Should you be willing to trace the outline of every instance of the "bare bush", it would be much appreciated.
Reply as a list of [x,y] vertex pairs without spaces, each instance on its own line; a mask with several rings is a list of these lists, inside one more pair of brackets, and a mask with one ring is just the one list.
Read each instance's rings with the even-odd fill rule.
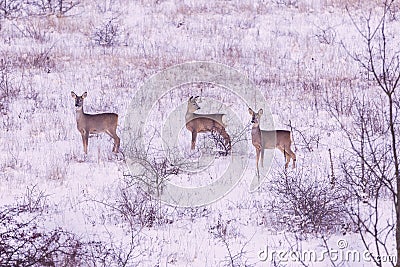
[[3,59],[1,59],[0,62],[0,110],[3,114],[7,114],[9,110],[8,111],[8,106],[10,102],[16,98],[17,98],[20,93],[21,90],[20,85],[17,84],[15,75],[13,71],[12,67],[10,63]]
[[157,225],[161,225],[167,223],[172,223],[165,216],[160,200],[156,199],[149,194],[145,192],[139,188],[131,188],[129,189],[121,190],[121,194],[116,206],[118,211],[122,214],[125,219],[131,226],[150,227]]
[[233,227],[233,220],[224,220],[220,213],[217,222],[213,225],[209,227],[209,231],[213,236],[216,239],[223,244],[227,251],[227,255],[222,262],[222,266],[232,266],[230,267],[239,266],[247,266],[246,257],[247,253],[245,249],[248,243],[246,243],[241,247],[239,251],[235,251],[230,243],[230,238],[236,238],[240,235],[238,229]]
[[[239,143],[248,141],[247,140],[247,136],[246,135],[249,129],[250,124],[249,124],[242,129],[235,129],[235,131],[230,134],[230,143],[226,143],[226,141],[223,136],[221,136],[218,132],[214,131],[210,132],[207,136],[213,143],[214,146],[218,151],[220,155],[227,156],[232,149],[233,145],[234,146],[240,150]],[[210,147],[210,150],[212,150],[212,147]],[[241,151],[239,152],[243,152],[245,151]]]
[[55,229],[47,232],[40,230],[35,218],[25,219],[21,216],[25,210],[29,210],[29,207],[23,206],[16,206],[18,207],[4,208],[0,211],[0,266],[56,266],[79,265],[82,243],[75,235],[60,228]]
[[141,170],[136,174],[126,176],[129,180],[126,182],[129,184],[142,186],[142,188],[147,188],[147,192],[151,194],[155,194],[156,196],[160,196],[162,192],[165,182],[169,180],[170,176],[177,175],[180,171],[179,167],[175,165],[170,163],[168,159],[164,157],[160,158],[150,158],[142,155],[137,157],[133,159],[134,163],[138,165]]
[[33,186],[27,186],[26,188],[26,192],[23,198],[21,206],[25,207],[26,211],[31,212],[29,213],[38,212],[42,212],[48,207],[47,200],[47,196],[44,191],[39,189],[36,184]]
[[34,39],[35,40],[42,43],[47,42],[49,39],[48,32],[39,22],[32,20],[33,21],[29,21],[24,25],[20,27],[15,24],[14,23],[14,27],[18,29],[21,32],[22,36]]
[[71,10],[80,5],[80,1],[74,0],[28,0],[30,1],[22,0],[0,0],[0,18],[6,18],[11,19],[20,17],[24,16],[35,15],[42,15],[40,16],[48,15],[52,15],[63,16],[71,11]]
[[[124,156],[129,160],[130,169],[132,173],[125,176],[125,181],[128,186],[136,186],[141,188],[148,193],[157,197],[161,195],[166,182],[174,175],[178,175],[183,167],[187,164],[189,164],[188,161],[181,157],[178,148],[168,148],[162,149],[156,145],[156,148],[152,143],[154,138],[151,138],[145,142],[147,143],[147,148],[141,147],[140,141],[131,144],[127,144]],[[137,140],[135,137],[131,140]]]
[[336,35],[336,31],[331,27],[324,28],[318,27],[318,33],[315,35],[318,40],[321,44],[326,44],[330,45],[335,43]]
[[331,187],[329,179],[317,179],[314,173],[299,168],[296,173],[286,173],[288,172],[279,173],[277,177],[270,185],[270,189],[273,199],[270,204],[272,212],[277,216],[278,222],[288,230],[301,234],[330,234],[339,231],[344,223],[348,223],[350,220],[347,215],[344,203],[346,196],[341,190]]
[[[316,132],[311,129],[313,128],[304,129],[300,130],[299,128],[293,126],[290,120],[289,119],[289,124],[285,125],[289,127],[290,127],[294,144],[295,145],[295,149],[296,151],[299,147],[301,149],[305,149],[309,152],[311,152],[315,150],[313,149],[318,149],[320,141],[320,137],[319,133],[314,133]],[[295,135],[296,136],[300,137],[297,139],[295,139]]]
[[22,0],[0,0],[0,18],[9,18],[7,19],[14,18],[20,16],[22,12],[23,2]]
[[290,8],[291,7],[297,8],[299,3],[299,0],[275,0],[274,2],[279,6],[285,6]]
[[102,48],[107,48],[115,46],[119,44],[119,40],[118,40],[120,33],[120,26],[116,23],[115,19],[110,19],[110,20],[104,23],[95,29],[93,36],[93,41],[98,45],[104,47]]
[[[121,240],[116,240],[110,236],[109,242],[98,241],[93,239],[88,241],[71,232],[67,231],[60,227],[50,230],[42,229],[39,223],[42,219],[42,215],[34,203],[33,207],[30,202],[28,205],[20,205],[0,208],[0,265],[3,266],[105,266],[112,266],[116,264],[119,266],[128,266],[140,264],[134,260],[144,252],[136,249],[139,247],[139,232],[131,230],[126,243]],[[40,213],[32,214],[32,207]],[[36,203],[37,201],[33,197],[32,202]],[[42,198],[39,196],[38,201]]]
[[400,4],[398,2],[391,4],[388,8],[388,18],[390,22],[393,21],[398,21],[400,17]]
[[226,155],[228,155],[230,150],[231,150],[231,144],[225,142],[225,140],[219,133],[215,131],[211,131],[208,135],[208,137],[211,141],[212,140],[214,146],[218,151],[220,155],[228,156]]
[[54,14],[58,16],[63,16],[67,13],[69,12],[76,7],[80,5],[80,1],[74,0],[73,1],[69,0],[30,0],[27,7],[28,8],[27,12],[28,14],[39,15],[47,15]]

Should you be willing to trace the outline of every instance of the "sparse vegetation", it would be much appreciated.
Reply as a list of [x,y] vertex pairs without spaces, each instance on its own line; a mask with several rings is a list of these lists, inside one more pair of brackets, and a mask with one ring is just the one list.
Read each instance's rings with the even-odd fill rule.
[[118,38],[120,34],[120,31],[119,26],[116,22],[115,19],[110,19],[94,30],[93,39],[96,44],[105,48],[109,48],[118,45],[119,41]]
[[308,234],[323,235],[330,235],[339,232],[344,224],[346,225],[352,222],[350,218],[346,212],[347,210],[345,203],[349,196],[342,190],[332,186],[328,179],[321,180],[316,173],[309,170],[300,169],[293,173],[279,173],[276,179],[272,181],[269,187],[272,195],[272,200],[270,204],[270,212],[276,213],[278,226],[303,236]]
[[[340,0],[209,1],[205,0],[171,1],[84,0],[80,1],[48,0],[0,0],[0,201],[0,266],[124,266],[205,265],[250,266],[258,264],[257,252],[262,246],[272,244],[287,251],[306,248],[331,248],[336,239],[344,235],[352,249],[369,249],[374,255],[385,256],[396,254],[395,242],[400,243],[398,198],[399,194],[399,76],[399,2],[388,0],[378,5],[376,1]],[[133,147],[139,137],[123,138],[130,101],[145,80],[161,70],[188,61],[211,61],[235,68],[256,85],[266,100],[253,98],[249,103],[221,89],[198,81],[195,89],[202,97],[217,98],[241,120],[249,106],[271,110],[275,125],[261,124],[264,130],[280,129],[291,130],[297,157],[297,169],[283,171],[284,157],[277,152],[265,182],[258,191],[249,193],[247,184],[255,174],[254,155],[250,133],[250,119],[238,127],[228,121],[226,129],[231,138],[233,155],[248,161],[248,167],[237,187],[218,201],[205,207],[177,208],[167,206],[157,198],[169,182],[184,187],[206,186],[217,181],[231,162],[231,155],[224,139],[218,133],[198,134],[197,150],[190,151],[190,133],[185,129],[172,129],[180,133],[178,143],[173,148],[162,146],[161,122],[188,99],[188,88],[170,88],[173,93],[160,96],[157,108],[151,107],[153,115],[140,114],[134,118],[148,130],[144,146]],[[76,116],[70,94],[71,89],[77,93],[90,92],[87,113],[114,112],[120,115],[118,131],[121,136],[121,152],[116,156],[104,148],[110,143],[107,136],[91,138],[88,154],[83,156],[81,136],[76,129]],[[126,165],[133,162],[139,167],[137,172],[128,171]],[[132,105],[142,109],[144,97]],[[154,91],[168,85],[167,81],[154,87]],[[234,110],[237,103],[243,103],[243,110]],[[204,164],[201,157],[208,157],[214,160]],[[326,259],[323,266],[336,265]],[[227,156],[213,155],[215,150]]]

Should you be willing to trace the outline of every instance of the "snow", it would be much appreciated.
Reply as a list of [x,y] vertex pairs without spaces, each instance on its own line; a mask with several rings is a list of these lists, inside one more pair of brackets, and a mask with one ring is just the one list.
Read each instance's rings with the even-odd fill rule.
[[[45,208],[41,226],[47,231],[59,227],[76,234],[84,240],[99,240],[126,253],[133,242],[135,256],[129,259],[127,266],[221,266],[230,265],[229,251],[235,256],[235,264],[242,266],[303,266],[298,262],[262,262],[259,257],[261,250],[311,250],[319,252],[326,250],[320,235],[294,233],[277,222],[277,215],[268,211],[271,195],[269,184],[283,172],[284,159],[280,151],[275,151],[275,157],[265,180],[257,191],[250,193],[250,186],[255,174],[255,153],[249,130],[238,154],[243,160],[248,160],[243,177],[235,187],[221,199],[203,207],[183,208],[160,204],[156,213],[168,221],[142,226],[124,217],[121,193],[127,191],[133,202],[137,187],[128,185],[129,178],[134,176],[127,167],[123,154],[130,140],[121,140],[121,153],[115,155],[111,152],[113,140],[104,134],[89,138],[88,156],[83,154],[81,137],[76,127],[74,104],[69,92],[88,93],[84,108],[87,113],[115,112],[119,114],[118,135],[123,135],[131,99],[147,79],[168,67],[191,61],[208,61],[225,64],[234,68],[251,80],[265,98],[276,129],[293,129],[298,168],[315,172],[316,179],[324,180],[331,171],[328,149],[332,150],[336,171],[344,150],[349,149],[349,144],[338,123],[325,109],[324,94],[326,89],[345,106],[350,106],[353,87],[364,77],[361,67],[348,56],[341,43],[350,51],[360,51],[361,38],[340,1],[209,1],[205,0],[171,1],[101,1],[85,0],[68,16],[44,16],[1,20],[0,50],[11,67],[9,82],[18,91],[3,100],[7,107],[2,111],[0,127],[0,201],[4,207],[26,201],[29,189],[45,194]],[[228,113],[228,133],[250,122],[247,106],[238,96],[217,85],[191,84],[175,88],[152,107],[144,128],[158,130],[176,108],[186,112],[186,100],[191,95],[202,95],[201,112]],[[182,127],[178,133],[179,156],[196,163],[202,155],[214,158],[205,171],[194,173],[181,173],[170,177],[172,183],[190,188],[210,185],[224,173],[231,161],[230,157],[214,156],[208,149],[190,151],[190,133]],[[117,45],[107,48],[97,46],[93,41],[93,32],[110,18],[115,18],[120,30]],[[365,251],[357,232],[348,232],[345,236],[338,230],[326,235],[329,248],[337,249],[338,239],[349,243],[345,250]],[[318,34],[331,27],[336,34],[331,44],[320,42]],[[382,216],[392,223],[394,214],[391,201],[383,201]],[[41,29],[44,40],[37,40],[28,35],[26,29]],[[368,262],[343,261],[341,266],[374,266]],[[368,11],[375,3],[367,0],[364,7],[351,7],[354,12]],[[196,145],[209,148],[210,143],[199,133]],[[329,266],[330,260],[307,262],[307,266]],[[388,240],[390,256],[396,253],[393,234]],[[150,151],[156,154],[162,140],[157,136]],[[266,119],[261,122],[261,129],[272,127]],[[371,86],[365,93],[373,98],[374,92]],[[138,232],[133,241],[129,238],[132,232]],[[297,2],[296,6],[281,4],[289,2]],[[342,117],[344,122],[351,123],[351,118]],[[298,174],[297,168],[287,172]],[[252,104],[262,103],[254,98]],[[394,21],[394,29],[400,22]]]

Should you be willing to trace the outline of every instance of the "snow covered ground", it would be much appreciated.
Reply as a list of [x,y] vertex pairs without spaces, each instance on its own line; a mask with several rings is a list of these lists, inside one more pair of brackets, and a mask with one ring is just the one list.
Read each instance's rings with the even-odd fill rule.
[[[332,171],[341,179],[340,165],[350,146],[340,126],[327,109],[327,96],[341,104],[343,120],[352,123],[350,108],[353,104],[351,96],[358,89],[369,98],[376,98],[376,88],[365,86],[366,71],[345,52],[362,52],[362,40],[345,9],[346,4],[357,19],[362,12],[374,11],[376,21],[382,11],[374,1],[298,0],[254,1],[215,1],[199,0],[173,1],[83,0],[66,14],[29,15],[21,14],[1,19],[0,30],[1,73],[0,190],[1,209],[21,205],[32,208],[19,212],[17,218],[34,217],[40,231],[49,232],[58,227],[72,234],[84,244],[75,263],[59,262],[55,265],[113,266],[374,266],[365,249],[357,229],[351,226],[344,236],[342,227],[352,223],[339,212],[330,227],[324,226],[317,231],[310,231],[309,225],[297,224],[298,219],[291,211],[279,188],[281,179],[290,180],[301,189],[316,188],[329,192]],[[123,138],[130,105],[152,109],[147,121],[146,129],[159,129],[174,109],[186,110],[187,98],[192,95],[202,95],[201,112],[228,113],[231,119],[227,129],[232,134],[244,128],[238,122],[249,123],[251,119],[246,107],[270,109],[276,129],[292,129],[298,168],[284,172],[284,156],[277,150],[264,182],[258,190],[250,192],[250,185],[255,173],[255,151],[251,144],[250,127],[243,137],[242,146],[235,156],[248,163],[240,182],[222,199],[205,206],[184,208],[164,205],[138,187],[139,174],[131,172],[126,163],[127,148],[133,141],[121,138],[121,154],[112,154],[112,139],[103,134],[89,138],[88,156],[83,153],[81,136],[76,128],[75,109],[70,90],[80,95],[88,91],[84,106],[87,113],[114,112],[119,114],[118,134]],[[195,83],[175,88],[151,107],[143,107],[143,102],[132,103],[135,93],[153,75],[178,64],[195,61],[213,62],[232,67],[249,79],[265,98],[266,106],[261,106],[264,100],[253,98],[251,103],[244,103],[221,87]],[[180,172],[163,177],[181,186],[198,187],[213,183],[226,169],[232,158],[210,154],[214,143],[200,133],[197,138],[199,150],[194,155],[190,150],[190,133],[183,127],[179,132],[179,157],[195,164],[201,152],[214,160],[202,173]],[[393,225],[394,208],[389,198],[382,195],[380,219]],[[149,161],[163,170],[155,159],[161,138],[155,137],[151,148]],[[393,230],[386,240],[390,256],[396,253]],[[397,12],[394,16],[388,35],[400,26]],[[334,253],[330,260],[323,252],[328,250]],[[261,122],[261,128],[267,129],[266,119]],[[147,130],[148,139],[157,134]],[[1,234],[8,227],[1,224]],[[98,39],[106,35],[112,39]],[[105,32],[115,30],[115,35]],[[95,247],[95,241],[103,246]]]

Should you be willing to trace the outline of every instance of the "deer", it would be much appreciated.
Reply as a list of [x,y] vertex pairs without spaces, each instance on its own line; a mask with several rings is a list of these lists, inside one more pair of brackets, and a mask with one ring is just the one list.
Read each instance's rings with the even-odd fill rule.
[[251,108],[247,109],[252,117],[251,121],[252,125],[251,135],[252,137],[252,143],[256,150],[256,161],[257,173],[259,177],[259,159],[261,153],[261,165],[263,168],[264,152],[265,149],[273,149],[278,148],[284,155],[286,161],[285,166],[285,171],[288,166],[291,158],[293,163],[292,167],[295,168],[296,155],[291,149],[291,132],[286,130],[273,130],[269,131],[260,129],[260,119],[263,113],[263,109],[260,109],[256,114]]
[[224,140],[227,149],[226,154],[231,148],[231,140],[229,134],[226,132],[225,125],[222,121],[222,117],[226,114],[198,114],[194,112],[200,109],[200,107],[197,102],[199,96],[194,97],[192,95],[188,100],[187,111],[185,117],[186,127],[192,134],[191,146],[191,150],[195,149],[197,134],[200,133],[210,132],[212,133],[216,132],[222,136]]
[[87,114],[84,112],[83,107],[84,98],[88,97],[87,96],[87,92],[85,92],[80,96],[76,95],[72,90],[70,95],[75,99],[76,115],[77,128],[81,134],[82,137],[84,153],[87,154],[88,140],[89,134],[96,133],[100,133],[104,132],[110,136],[114,139],[114,143],[113,152],[118,153],[120,143],[120,139],[116,133],[117,126],[118,122],[118,114],[114,113]]

